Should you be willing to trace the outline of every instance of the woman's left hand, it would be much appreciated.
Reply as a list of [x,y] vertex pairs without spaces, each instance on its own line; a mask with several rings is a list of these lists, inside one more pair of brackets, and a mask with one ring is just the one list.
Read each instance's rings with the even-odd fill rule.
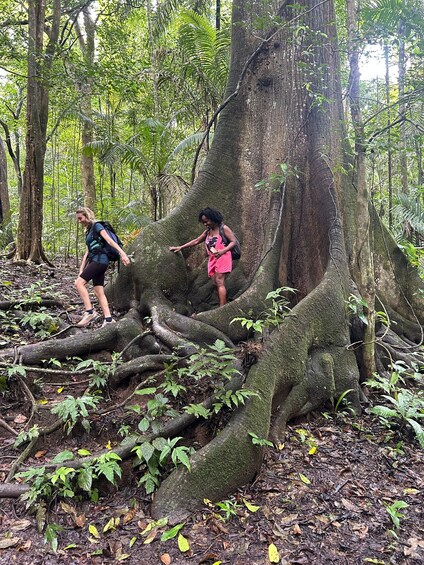
[[213,253],[213,256],[218,259],[220,257],[224,254],[224,251],[222,250],[218,250]]

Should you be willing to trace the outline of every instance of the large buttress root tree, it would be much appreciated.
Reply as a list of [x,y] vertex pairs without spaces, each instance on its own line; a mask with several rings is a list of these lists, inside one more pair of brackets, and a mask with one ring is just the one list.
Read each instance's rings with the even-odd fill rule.
[[[154,517],[190,511],[206,498],[217,500],[253,478],[261,463],[261,448],[252,444],[250,433],[280,442],[288,419],[306,413],[348,390],[353,408],[360,410],[361,326],[355,322],[354,344],[346,301],[351,294],[358,295],[355,229],[357,220],[352,165],[344,129],[333,1],[302,0],[294,9],[279,2],[234,1],[232,55],[226,102],[220,113],[212,148],[184,202],[169,217],[146,228],[133,245],[134,263],[129,269],[123,269],[108,293],[117,306],[151,316],[153,333],[170,348],[190,341],[213,342],[218,336],[233,344],[247,337],[240,324],[231,323],[234,317],[260,315],[267,292],[284,285],[296,289],[292,311],[266,341],[259,360],[248,372],[245,387],[258,393],[237,411],[221,433],[191,458],[191,471],[177,469],[163,482],[154,499],[152,510]],[[400,321],[391,329],[379,327],[380,366],[383,371],[398,352],[411,359],[421,341],[420,322],[423,312],[415,294],[419,280],[375,217],[375,235],[378,296],[382,306]],[[168,246],[180,244],[198,235],[197,212],[206,205],[218,208],[242,240],[243,257],[227,281],[231,300],[224,308],[206,309],[211,289],[204,272],[204,252],[196,248],[185,255],[169,253]],[[255,25],[277,14],[282,24],[265,35]],[[268,178],[269,190],[255,190],[255,183]],[[193,308],[199,312],[194,320],[190,315]],[[77,336],[65,341],[70,348]],[[28,350],[21,351],[23,361]],[[384,340],[391,340],[390,350]]]

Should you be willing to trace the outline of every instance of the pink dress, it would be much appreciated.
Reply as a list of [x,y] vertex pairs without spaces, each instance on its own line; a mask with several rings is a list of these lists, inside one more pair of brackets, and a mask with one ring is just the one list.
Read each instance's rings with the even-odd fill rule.
[[223,254],[221,257],[217,258],[213,256],[213,252],[211,252],[211,248],[218,250],[225,248],[221,235],[218,232],[218,235],[214,236],[207,235],[205,242],[206,250],[209,258],[208,261],[208,276],[211,277],[216,273],[228,273],[232,271],[232,259],[231,252],[229,251]]

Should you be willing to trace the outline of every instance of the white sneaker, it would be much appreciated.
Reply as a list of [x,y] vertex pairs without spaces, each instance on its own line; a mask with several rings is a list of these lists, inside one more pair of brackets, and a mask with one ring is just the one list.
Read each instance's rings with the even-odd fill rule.
[[107,321],[105,318],[102,325],[102,328],[108,325],[116,323],[116,322],[113,318],[111,321]]
[[98,317],[98,315],[94,310],[91,314],[87,312],[86,311],[80,321],[75,325],[78,327],[85,327]]

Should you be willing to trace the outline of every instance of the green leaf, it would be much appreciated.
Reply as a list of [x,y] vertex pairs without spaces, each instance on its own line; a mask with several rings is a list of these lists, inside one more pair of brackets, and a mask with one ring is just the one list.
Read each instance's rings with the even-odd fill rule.
[[90,469],[81,469],[78,475],[78,486],[83,490],[86,492],[90,492],[92,487],[92,470]]
[[153,445],[148,442],[144,442],[139,446],[140,450],[139,453],[141,453],[143,459],[147,462],[151,459],[155,451],[155,449]]
[[161,541],[166,541],[175,537],[178,533],[184,526],[185,525],[184,523],[180,523],[175,526],[171,529],[164,532],[163,533],[161,537]]
[[65,461],[72,460],[74,459],[74,455],[72,451],[68,450],[66,450],[59,453],[53,458],[52,463],[61,463]]
[[156,393],[157,389],[156,387],[147,387],[149,388],[140,389],[135,391],[135,394],[140,395],[153,395]]

